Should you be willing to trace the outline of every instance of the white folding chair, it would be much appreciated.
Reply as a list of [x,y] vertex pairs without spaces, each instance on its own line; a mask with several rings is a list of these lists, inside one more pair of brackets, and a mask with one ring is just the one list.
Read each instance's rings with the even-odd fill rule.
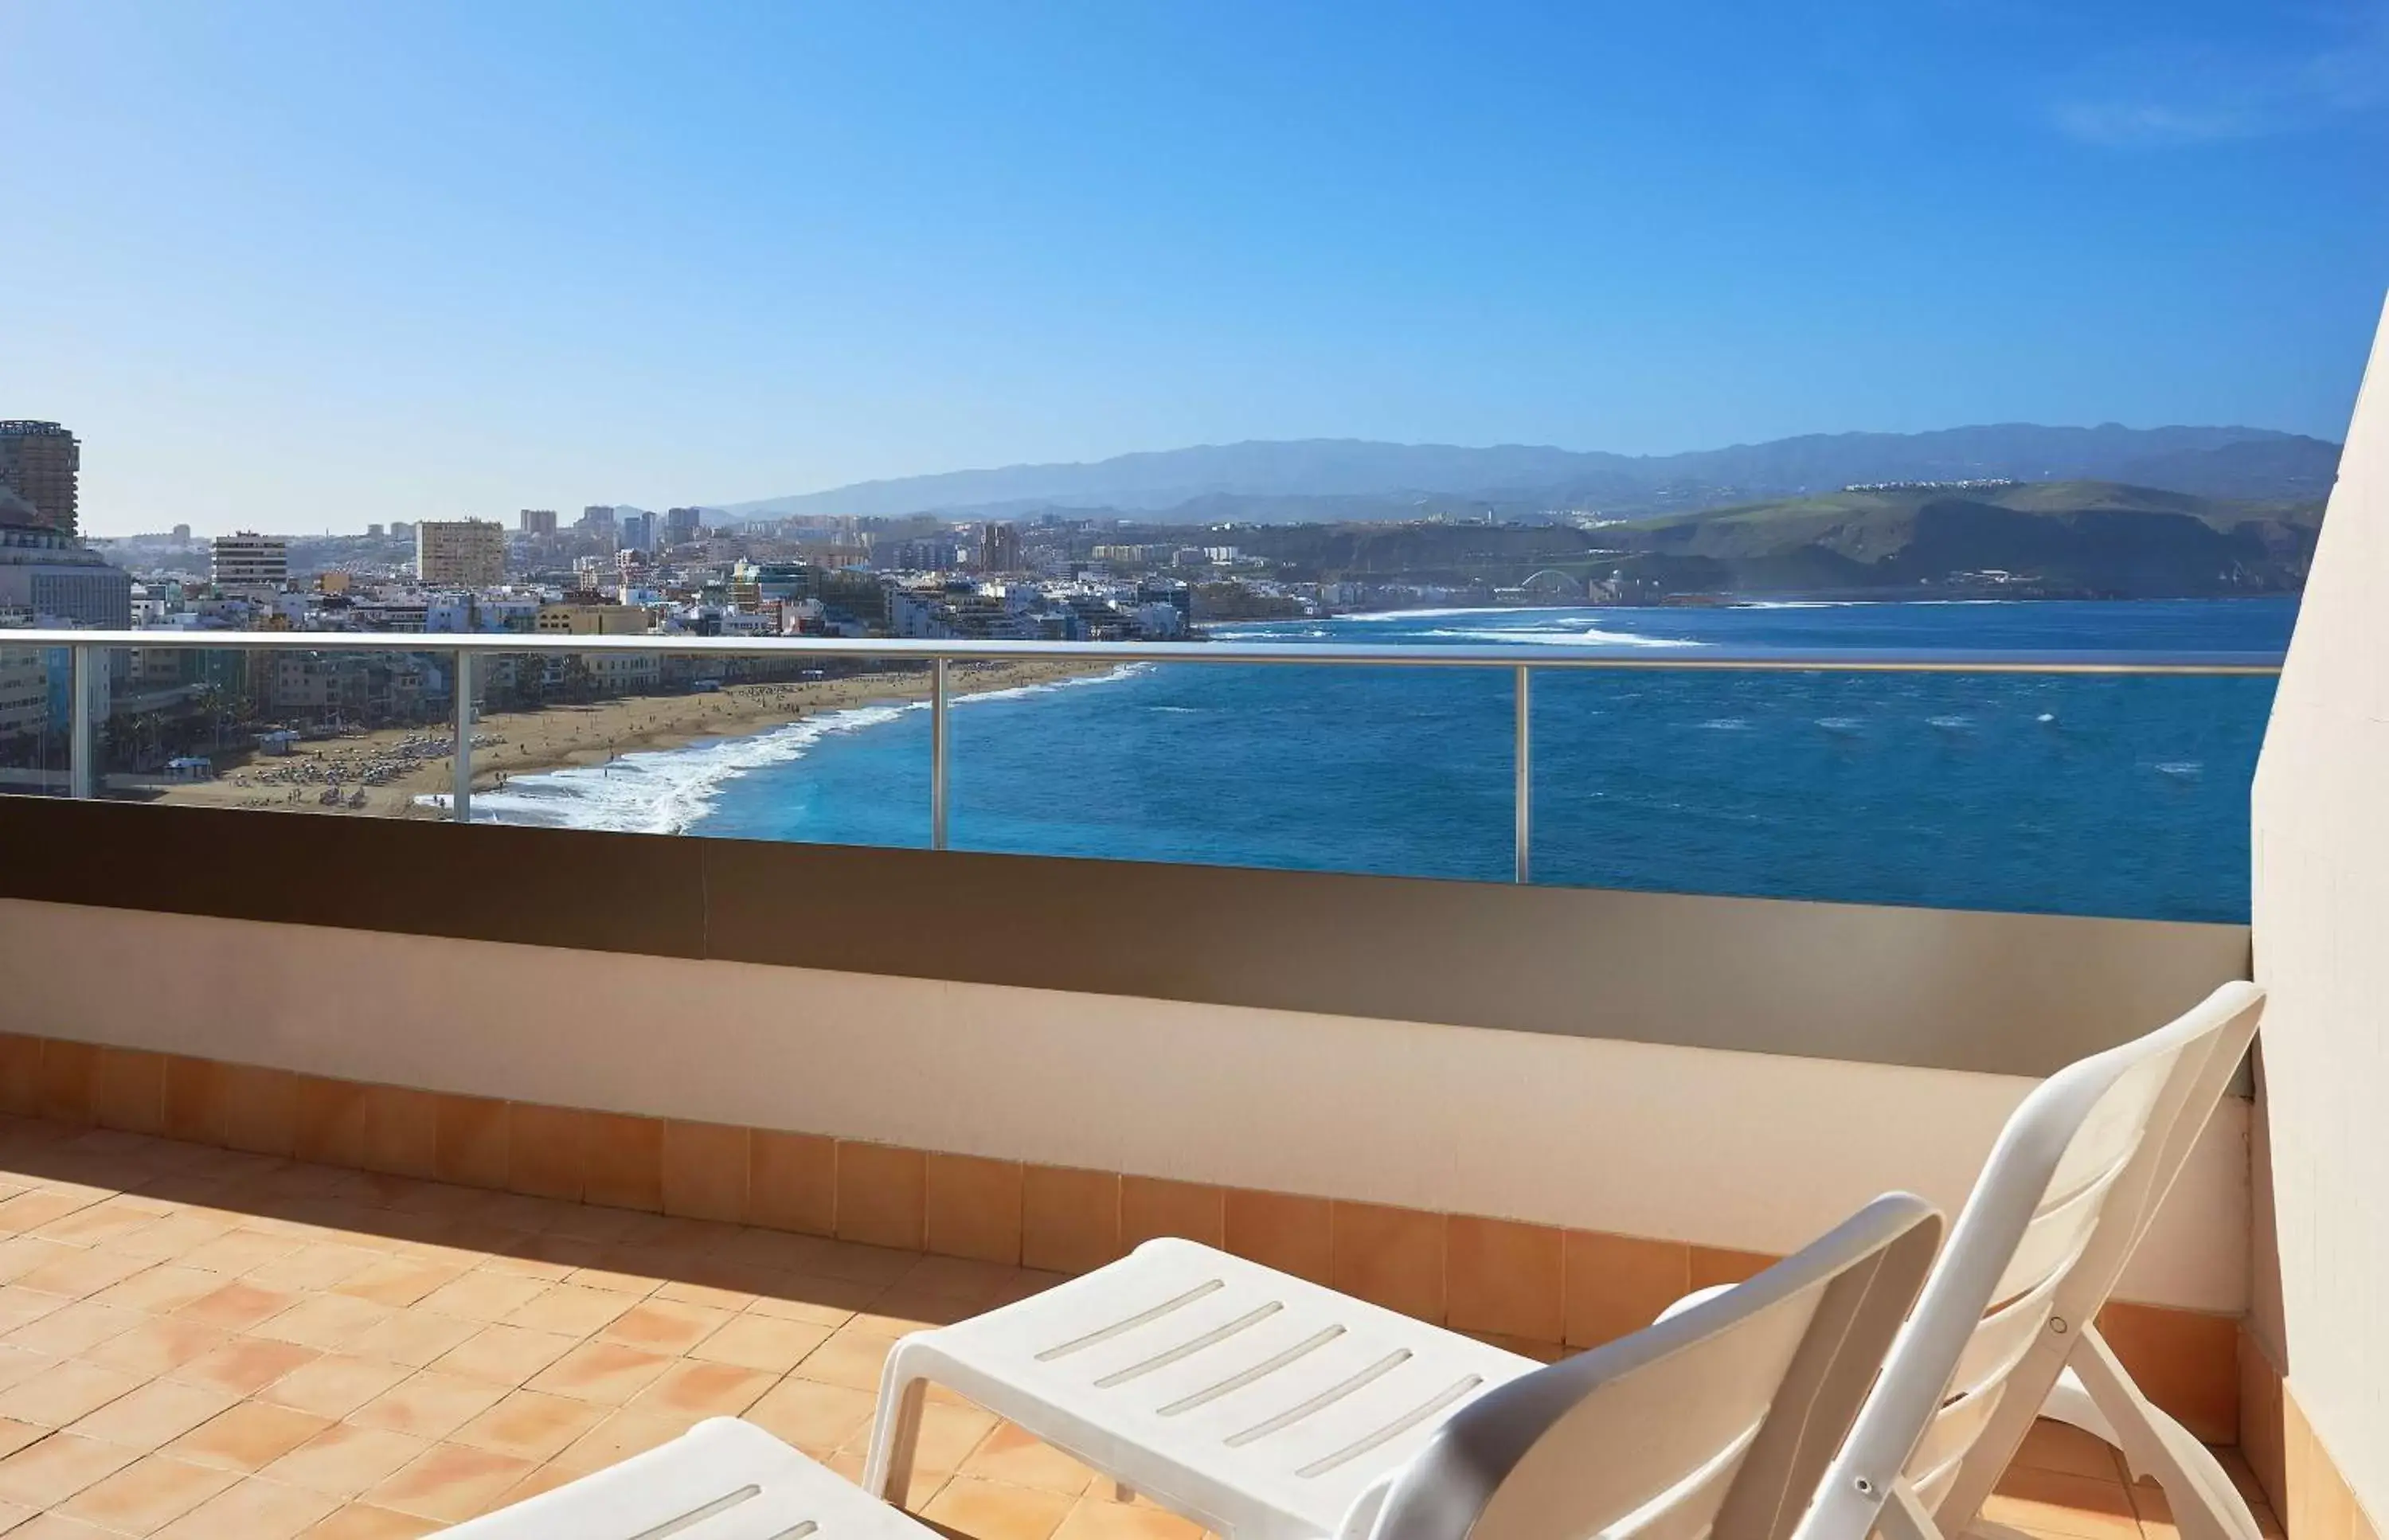
[[2263,1009],[2264,993],[2252,984],[2231,983],[2161,1030],[2061,1070],[2028,1095],[2004,1127],[1913,1313],[1800,1535],[1800,1540],[1855,1540],[1876,1529],[1889,1540],[1934,1540],[1969,1529],[2068,1369],[2136,1472],[2156,1478],[2184,1540],[2261,1540],[2255,1517],[2213,1454],[2140,1393],[2100,1335],[2094,1320],[2246,1053]]
[[1185,1240],[1150,1241],[1121,1261],[993,1313],[904,1338],[887,1360],[864,1484],[882,1497],[905,1489],[927,1384],[943,1383],[1155,1501],[1235,1540],[1454,1540],[1514,1534],[1522,1540],[1577,1540],[1594,1533],[1785,1540],[1872,1378],[1939,1241],[1940,1216],[1920,1199],[1896,1193],[1879,1200],[1802,1252],[1719,1298],[1603,1349],[1548,1367]]

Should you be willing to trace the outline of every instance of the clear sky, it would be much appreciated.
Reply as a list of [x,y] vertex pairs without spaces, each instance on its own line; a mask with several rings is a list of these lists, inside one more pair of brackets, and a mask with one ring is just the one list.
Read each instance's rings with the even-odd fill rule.
[[2339,437],[2389,276],[2389,0],[1818,0],[1809,4],[1243,4],[606,3],[602,0],[0,0],[0,414],[66,420],[83,437],[88,528],[356,528],[369,520],[752,499],[876,477],[1246,439],[1327,436],[1662,452],[1813,431],[1910,430],[1986,421],[2242,423]]

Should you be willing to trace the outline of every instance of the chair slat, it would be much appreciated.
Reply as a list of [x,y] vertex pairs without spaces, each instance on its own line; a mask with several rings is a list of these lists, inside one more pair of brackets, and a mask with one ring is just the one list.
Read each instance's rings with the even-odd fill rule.
[[2093,1232],[2105,1217],[2108,1199],[2124,1170],[2118,1166],[2101,1180],[2083,1189],[2063,1205],[2038,1214],[2027,1223],[1990,1295],[1995,1302],[2003,1302],[2068,1271],[2080,1258]]
[[1951,1381],[1950,1394],[1963,1394],[2006,1374],[2033,1345],[2051,1315],[2054,1296],[2064,1277],[2063,1270],[2052,1271],[2032,1289],[1987,1315],[1967,1342]]
[[2126,1067],[2082,1117],[2081,1124],[2067,1144],[2043,1190],[2040,1206],[2050,1207],[2063,1203],[2090,1184],[2103,1180],[2110,1170],[2127,1162],[2148,1130],[2151,1116],[2181,1059],[2177,1049],[2151,1053]]
[[1718,1515],[1760,1427],[1757,1422],[1705,1465],[1630,1513],[1598,1532],[1610,1540],[1699,1540],[1712,1532]]
[[1989,1382],[1945,1404],[1935,1415],[1906,1470],[1911,1482],[1921,1483],[1963,1457],[1982,1431],[2004,1393],[2005,1371]]

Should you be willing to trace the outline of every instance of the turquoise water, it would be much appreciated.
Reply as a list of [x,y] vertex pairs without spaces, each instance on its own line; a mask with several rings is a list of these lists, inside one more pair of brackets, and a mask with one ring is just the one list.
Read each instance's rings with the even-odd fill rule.
[[[1545,672],[1535,679],[1533,873],[1541,883],[2016,910],[2228,921],[2247,917],[2247,793],[2272,689],[2268,680]],[[1512,683],[1502,672],[1151,666],[1086,681],[957,702],[952,713],[951,844],[965,849],[1508,880],[1512,870]],[[2293,600],[1447,612],[1216,629],[1226,639],[1639,650],[1809,648],[2272,651],[2287,645]],[[736,836],[925,846],[928,839],[928,725],[925,710],[879,706],[680,753],[634,756],[600,782],[588,771],[521,778],[488,809],[509,820]]]

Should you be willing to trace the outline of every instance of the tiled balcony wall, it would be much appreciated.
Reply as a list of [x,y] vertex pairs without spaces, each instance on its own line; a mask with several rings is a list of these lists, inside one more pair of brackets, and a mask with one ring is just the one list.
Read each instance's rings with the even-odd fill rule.
[[[1157,1235],[1178,1235],[1223,1248],[1425,1320],[1519,1344],[1596,1345],[1640,1328],[1688,1290],[1740,1280],[1775,1259],[1768,1254],[1381,1204],[1026,1163],[786,1131],[658,1118],[432,1092],[65,1040],[0,1034],[0,1114],[151,1135],[282,1159],[701,1221],[750,1226],[1056,1274],[1088,1270]],[[2232,1317],[2115,1303],[2102,1323],[2149,1394],[2212,1443],[2238,1439],[2238,1324]]]
[[[1041,1166],[1126,1174],[1767,1254],[1791,1251],[1886,1187],[1909,1188],[1954,1211],[2031,1077],[1298,1011],[0,898],[0,1030],[518,1103],[843,1139]],[[2121,1283],[2123,1298],[2229,1317],[2247,1304],[2247,1102],[2223,1105]],[[1897,981],[1866,975],[1884,1015],[1937,1013],[1949,978],[1921,963]],[[166,976],[191,981],[178,999],[113,987],[113,980]],[[2184,1008],[2212,986],[2201,976],[2182,983]],[[1773,1025],[1762,1015],[1744,1029],[1762,1040]]]

